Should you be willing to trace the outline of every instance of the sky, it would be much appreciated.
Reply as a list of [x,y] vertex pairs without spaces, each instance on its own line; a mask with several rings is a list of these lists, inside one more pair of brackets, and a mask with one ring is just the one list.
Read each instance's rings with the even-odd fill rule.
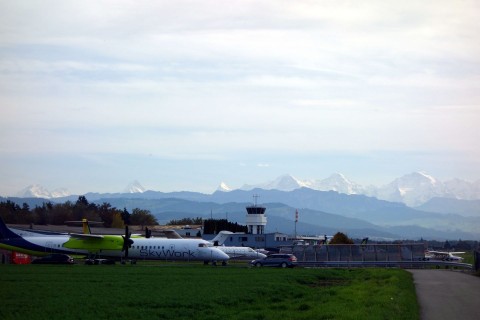
[[222,181],[233,188],[268,181],[287,173],[301,179],[324,179],[336,171],[363,185],[383,185],[402,175],[421,170],[442,180],[458,178],[473,182],[480,179],[480,38],[480,3],[476,1],[437,0],[431,1],[301,1],[97,1],[48,1],[0,1],[0,196],[13,195],[28,185],[39,184],[49,189],[66,188],[72,193],[101,192],[120,192],[134,179],[150,190],[214,192]]

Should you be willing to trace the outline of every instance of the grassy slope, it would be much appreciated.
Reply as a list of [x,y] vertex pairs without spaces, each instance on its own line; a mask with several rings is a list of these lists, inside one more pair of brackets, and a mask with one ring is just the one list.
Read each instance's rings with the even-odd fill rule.
[[0,319],[147,319],[151,318],[172,319],[371,319],[418,319],[418,306],[411,274],[402,270],[368,269],[266,269],[229,267],[179,266],[89,266],[78,265],[70,266],[50,266],[31,265],[27,266],[0,266]]

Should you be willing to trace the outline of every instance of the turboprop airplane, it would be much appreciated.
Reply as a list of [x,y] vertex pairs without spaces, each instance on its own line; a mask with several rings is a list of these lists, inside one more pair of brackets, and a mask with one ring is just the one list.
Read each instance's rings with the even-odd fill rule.
[[221,261],[225,264],[229,256],[217,248],[210,247],[207,241],[199,239],[176,239],[154,238],[132,238],[126,226],[125,235],[64,234],[54,235],[37,235],[21,236],[9,229],[0,217],[0,248],[38,256],[54,253],[61,253],[75,255],[88,255],[97,254],[105,257],[150,260],[212,261]]
[[453,261],[462,261],[464,257],[456,256],[459,254],[463,254],[466,252],[456,252],[440,251],[426,250],[425,253],[425,259],[429,260],[430,259],[434,260]]
[[[136,241],[139,240],[143,240],[148,239],[152,241],[151,235],[152,231],[145,227],[145,236],[137,235],[133,235],[132,237],[137,245],[133,245],[133,249],[129,251],[135,250],[133,252],[141,255],[143,260],[147,256],[153,255],[153,256],[157,255],[164,258],[164,257],[174,255],[179,253],[171,253],[168,249],[160,251],[156,253],[151,251],[152,246],[144,246],[140,245],[145,241]],[[248,247],[213,247],[227,254],[231,258],[237,258],[244,257],[249,259],[252,258],[262,258],[266,256],[256,252],[252,249]],[[167,236],[168,239],[173,240],[177,244],[180,239],[185,243],[190,241],[190,239],[183,239],[175,230],[165,230],[164,232]],[[70,221],[73,223],[82,223],[83,229],[83,234],[91,234],[90,222],[86,219],[82,219],[82,221]],[[205,241],[208,247],[212,247],[212,244]],[[222,264],[226,265],[226,260],[223,260]],[[224,233],[228,233],[228,231],[223,231]],[[226,238],[224,238],[222,242],[223,243]],[[211,260],[203,260],[207,262]],[[157,247],[153,246],[154,250]],[[130,253],[130,258],[132,257]]]

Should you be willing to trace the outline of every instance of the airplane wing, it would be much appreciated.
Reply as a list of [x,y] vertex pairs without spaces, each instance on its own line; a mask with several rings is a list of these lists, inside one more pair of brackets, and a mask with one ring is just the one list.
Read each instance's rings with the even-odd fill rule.
[[144,238],[144,235],[140,234],[133,234],[132,233],[131,238]]
[[428,253],[432,254],[447,255],[448,255],[448,252],[442,251],[440,251],[428,250]]

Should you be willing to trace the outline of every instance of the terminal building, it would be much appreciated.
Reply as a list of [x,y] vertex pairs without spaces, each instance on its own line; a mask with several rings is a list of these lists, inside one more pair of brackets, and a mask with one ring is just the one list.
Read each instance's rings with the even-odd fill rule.
[[[255,203],[254,205],[246,207],[247,214],[246,215],[246,224],[248,229],[248,233],[236,233],[229,235],[223,244],[226,246],[243,246],[255,248],[262,248],[270,250],[278,249],[280,246],[291,245],[293,241],[289,236],[283,233],[265,233],[265,229],[267,224],[266,208],[262,206],[259,206]],[[203,234],[203,238],[206,240],[211,240],[217,235],[213,234]]]

